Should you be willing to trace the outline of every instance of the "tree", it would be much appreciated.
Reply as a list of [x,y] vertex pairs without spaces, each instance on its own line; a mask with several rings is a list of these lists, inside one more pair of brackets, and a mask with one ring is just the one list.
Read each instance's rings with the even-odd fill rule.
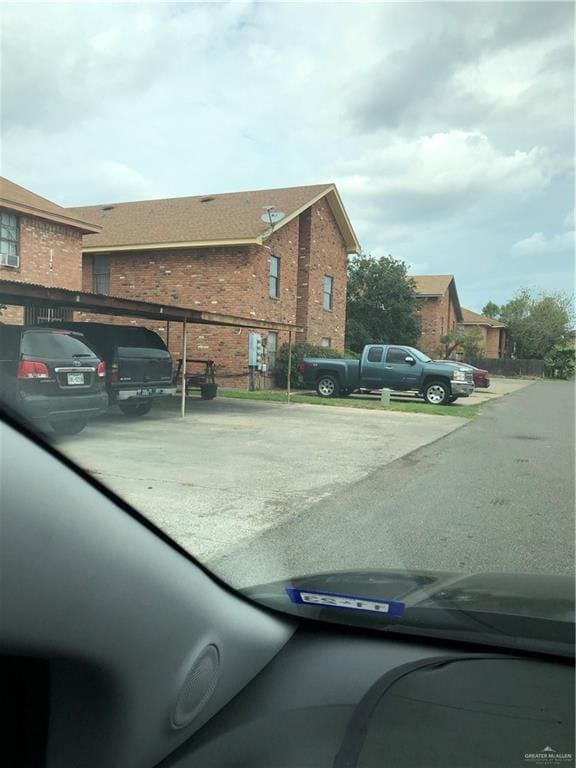
[[498,319],[506,325],[510,352],[518,359],[542,359],[558,344],[562,344],[566,339],[571,329],[574,317],[573,308],[573,298],[564,294],[535,294],[527,289],[522,289],[508,302],[500,307]]
[[489,301],[483,308],[481,314],[486,317],[489,317],[495,319],[499,317],[500,311],[500,306],[491,301]]
[[555,378],[568,379],[574,377],[576,355],[574,347],[559,345],[555,345],[547,354],[544,359],[546,375],[551,378]]
[[483,355],[483,338],[482,333],[476,329],[469,334],[465,334],[463,331],[455,330],[441,337],[440,344],[436,351],[436,356],[441,359],[447,359],[456,350],[462,351],[464,362],[473,363],[480,359]]
[[405,263],[389,256],[376,259],[364,254],[351,259],[348,270],[348,288],[346,334],[346,346],[357,353],[368,343],[389,343],[415,345],[420,337],[421,327],[419,312],[419,302],[413,281],[408,277]]

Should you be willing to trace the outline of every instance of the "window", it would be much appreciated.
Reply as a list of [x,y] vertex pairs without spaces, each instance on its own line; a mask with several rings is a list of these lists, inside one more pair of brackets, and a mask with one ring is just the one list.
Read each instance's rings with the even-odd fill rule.
[[73,320],[73,310],[56,307],[46,307],[33,305],[25,308],[25,312],[24,321],[25,325],[33,325]]
[[370,362],[375,362],[379,363],[382,361],[383,351],[383,347],[372,347],[368,353],[367,360]]
[[280,258],[273,255],[270,258],[269,285],[269,296],[272,298],[279,298],[280,267]]
[[75,355],[82,356],[86,355],[91,349],[85,344],[83,339],[73,335],[71,332],[61,331],[37,330],[27,330],[22,337],[21,351],[23,355],[58,358],[69,359]]
[[402,348],[394,347],[389,347],[386,358],[386,362],[391,363],[399,363],[406,364],[405,357],[410,356],[408,351]]
[[331,344],[331,339],[327,337],[325,337],[321,339],[320,346],[326,348],[330,348]]
[[323,299],[323,308],[326,310],[332,310],[333,304],[333,285],[334,281],[333,277],[329,276],[324,276]]
[[18,245],[19,229],[19,221],[17,215],[2,211],[0,214],[0,264],[11,267],[19,267]]
[[93,270],[92,289],[94,293],[108,295],[110,291],[110,258],[106,255],[94,255],[93,260]]
[[267,339],[267,346],[268,368],[269,371],[273,371],[275,367],[276,363],[277,348],[278,342],[278,333],[274,332],[269,332]]
[[441,326],[440,333],[442,337],[444,335],[445,319],[444,317],[441,317]]

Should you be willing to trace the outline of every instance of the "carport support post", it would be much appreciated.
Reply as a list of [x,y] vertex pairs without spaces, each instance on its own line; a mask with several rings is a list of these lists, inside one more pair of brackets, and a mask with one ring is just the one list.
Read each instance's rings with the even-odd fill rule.
[[186,380],[187,358],[187,322],[184,318],[183,325],[182,350],[182,371],[181,394],[181,417],[185,417],[186,397]]
[[287,400],[290,401],[291,391],[291,379],[292,357],[292,332],[290,329],[289,334],[289,349],[288,362],[287,385]]

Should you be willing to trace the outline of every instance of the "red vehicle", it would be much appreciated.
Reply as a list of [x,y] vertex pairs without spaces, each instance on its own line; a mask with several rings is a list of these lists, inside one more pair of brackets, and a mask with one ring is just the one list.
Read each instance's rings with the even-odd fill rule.
[[462,368],[471,369],[472,371],[475,388],[487,388],[490,386],[489,371],[464,363],[452,360],[439,360],[435,362],[440,362],[455,365]]

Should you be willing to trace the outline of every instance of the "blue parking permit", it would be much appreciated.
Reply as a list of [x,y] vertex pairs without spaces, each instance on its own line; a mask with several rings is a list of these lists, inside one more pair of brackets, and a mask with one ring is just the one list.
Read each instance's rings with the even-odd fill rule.
[[405,609],[405,604],[397,601],[381,600],[351,595],[293,588],[284,588],[287,594],[292,602],[299,605],[309,605],[314,607],[344,609],[378,613],[389,616],[402,616]]

